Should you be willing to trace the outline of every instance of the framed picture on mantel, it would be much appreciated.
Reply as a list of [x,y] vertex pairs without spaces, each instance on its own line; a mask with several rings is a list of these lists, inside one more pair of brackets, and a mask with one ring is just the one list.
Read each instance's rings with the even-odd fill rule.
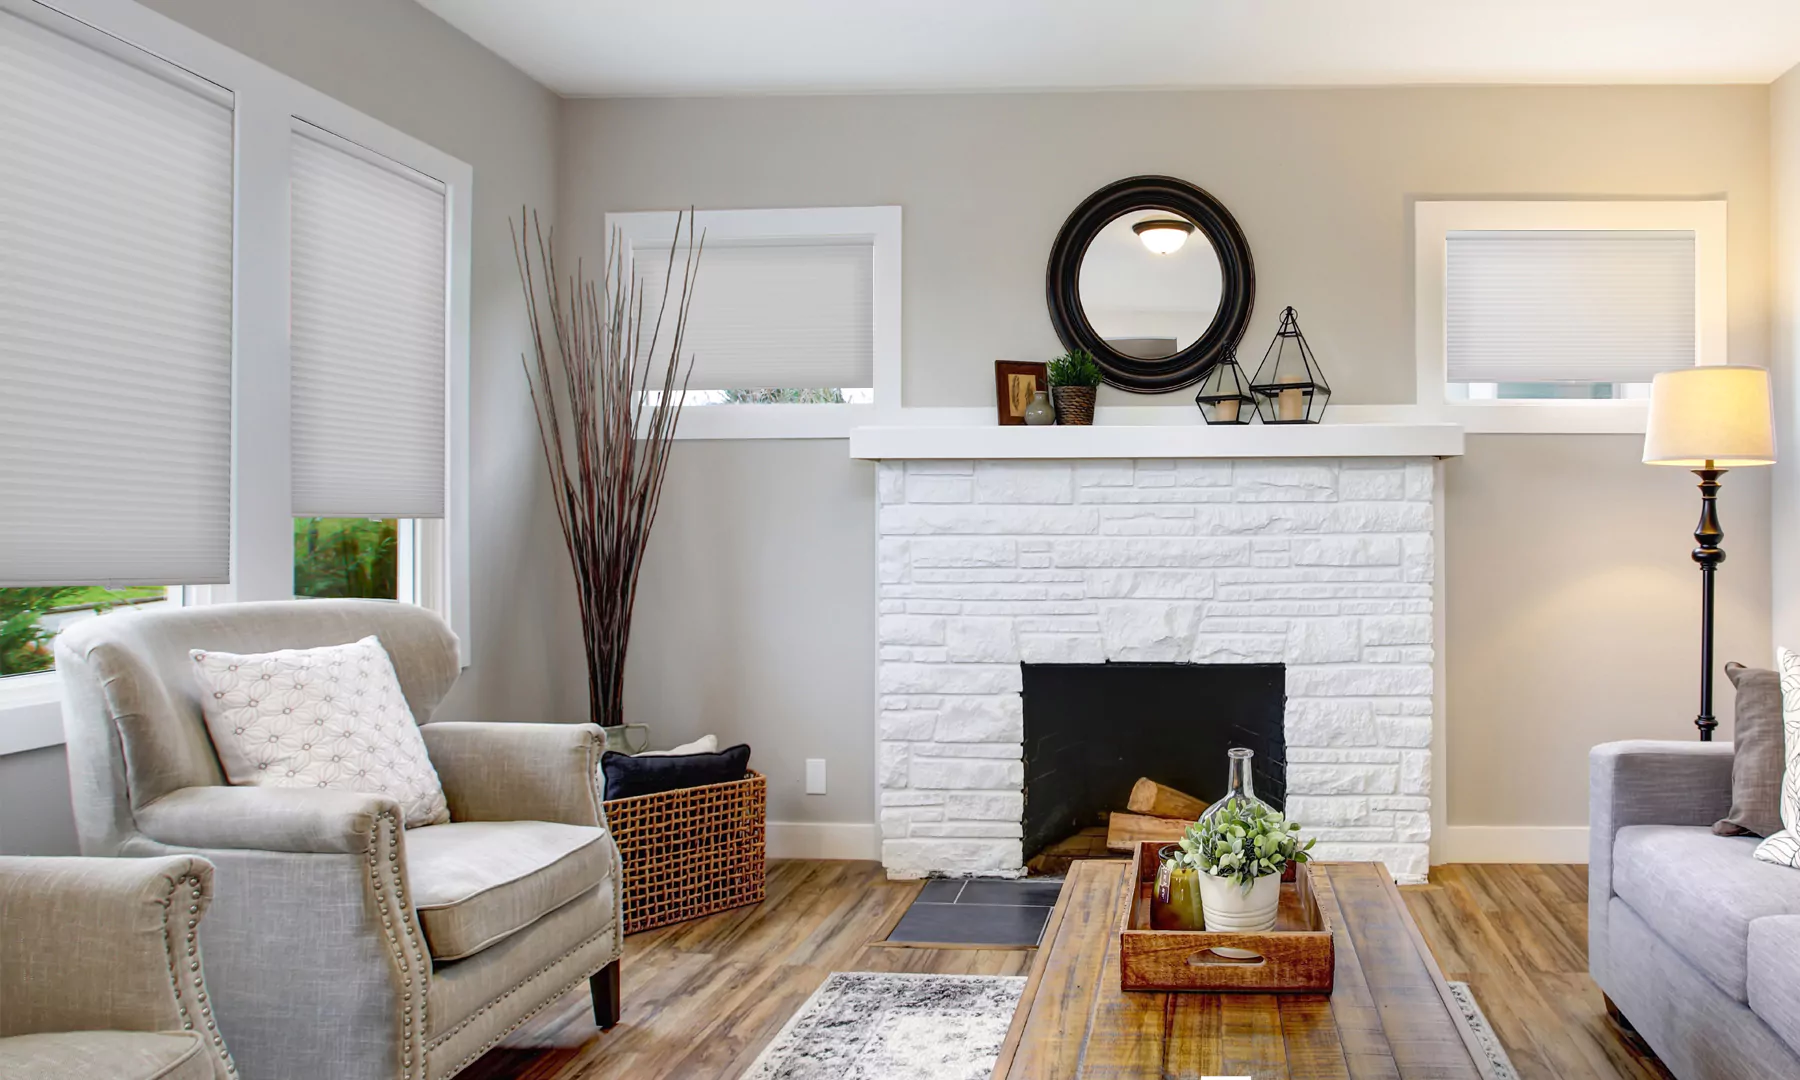
[[1024,409],[1030,404],[1036,391],[1048,392],[1047,365],[1041,362],[1020,362],[996,361],[995,368],[998,421],[1000,425],[1024,425]]

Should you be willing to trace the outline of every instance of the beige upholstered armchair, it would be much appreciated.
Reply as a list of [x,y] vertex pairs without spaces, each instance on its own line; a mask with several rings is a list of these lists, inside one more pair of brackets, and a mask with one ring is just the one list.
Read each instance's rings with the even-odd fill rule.
[[[201,854],[216,866],[216,899],[202,935],[218,1024],[249,1080],[439,1080],[457,1073],[548,1003],[591,977],[597,1021],[609,1028],[618,1017],[618,961],[622,951],[618,851],[606,830],[597,770],[605,736],[593,725],[428,722],[459,673],[457,640],[441,619],[421,608],[384,601],[304,600],[144,612],[94,619],[63,632],[57,644],[76,820],[85,855]],[[376,634],[390,657],[448,799],[451,823],[404,830],[399,806],[389,798],[341,791],[227,786],[202,717],[189,649],[258,652],[346,643]]]
[[70,1077],[82,1080],[234,1080],[236,1072],[211,1012],[195,931],[212,898],[213,869],[204,859],[185,856],[138,860],[0,857],[0,1080]]

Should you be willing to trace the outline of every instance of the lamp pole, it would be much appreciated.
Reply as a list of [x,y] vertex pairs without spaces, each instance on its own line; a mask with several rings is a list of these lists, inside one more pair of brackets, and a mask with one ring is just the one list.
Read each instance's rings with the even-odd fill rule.
[[1711,741],[1718,722],[1713,713],[1712,675],[1716,570],[1726,557],[1720,545],[1724,534],[1719,522],[1716,506],[1720,478],[1727,470],[1715,468],[1713,460],[1708,459],[1705,468],[1693,470],[1699,478],[1702,506],[1699,522],[1693,535],[1697,544],[1691,554],[1702,574],[1702,613],[1700,707],[1696,721],[1701,741]]

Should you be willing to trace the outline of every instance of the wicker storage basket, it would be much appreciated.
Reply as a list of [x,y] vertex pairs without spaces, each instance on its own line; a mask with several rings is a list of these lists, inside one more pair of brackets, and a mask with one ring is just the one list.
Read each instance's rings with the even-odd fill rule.
[[765,887],[766,779],[752,769],[742,780],[604,802],[607,820],[622,857],[624,932],[629,934],[762,901]]

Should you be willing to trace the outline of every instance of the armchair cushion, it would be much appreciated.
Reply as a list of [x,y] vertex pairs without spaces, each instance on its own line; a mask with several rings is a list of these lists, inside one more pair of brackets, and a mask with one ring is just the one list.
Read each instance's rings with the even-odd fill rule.
[[1749,927],[1754,920],[1773,915],[1800,914],[1800,874],[1752,859],[1757,842],[1754,837],[1719,837],[1706,828],[1690,826],[1637,825],[1619,830],[1614,853],[1614,891],[1666,942],[1725,992],[1741,1003],[1748,1002],[1747,977]]
[[390,659],[374,634],[348,644],[250,654],[198,649],[191,652],[205,721],[225,772],[232,784],[364,792],[389,796],[402,805],[408,827],[435,824],[450,820],[443,791]]
[[410,830],[405,834],[407,873],[413,903],[433,959],[446,962],[478,953],[600,885],[611,873],[610,841],[603,829],[538,821],[462,822]]
[[150,1033],[107,1030],[20,1036],[0,1039],[0,1080],[40,1080],[62,1077],[90,1080],[213,1080],[215,1072],[203,1039],[191,1031]]

